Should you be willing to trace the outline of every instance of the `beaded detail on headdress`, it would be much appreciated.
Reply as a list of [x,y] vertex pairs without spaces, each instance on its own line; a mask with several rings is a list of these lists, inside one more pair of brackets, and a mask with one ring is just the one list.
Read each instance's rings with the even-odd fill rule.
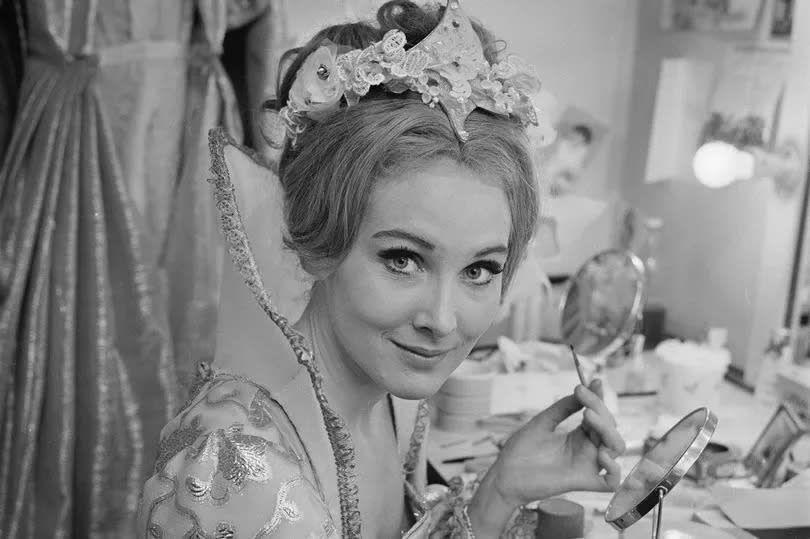
[[413,91],[421,94],[423,103],[434,108],[437,104],[445,111],[459,139],[467,140],[468,134],[464,127],[466,118],[477,108],[518,119],[525,125],[538,125],[537,114],[529,95],[539,91],[540,83],[532,67],[516,56],[510,55],[500,62],[490,65],[485,58],[481,41],[457,0],[449,0],[442,18],[437,27],[423,40],[406,51],[406,35],[398,30],[389,30],[382,40],[364,49],[358,49],[339,54],[336,44],[326,43],[310,54],[299,68],[290,90],[287,104],[278,112],[285,128],[278,131],[268,142],[277,147],[282,146],[284,135],[294,141],[309,126],[340,107],[343,102],[348,106],[354,105],[375,86],[382,86],[391,93]]

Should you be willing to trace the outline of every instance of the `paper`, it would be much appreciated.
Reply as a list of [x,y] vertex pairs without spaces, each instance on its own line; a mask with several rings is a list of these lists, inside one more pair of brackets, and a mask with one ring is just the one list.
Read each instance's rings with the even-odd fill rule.
[[498,375],[493,379],[491,413],[496,414],[518,413],[528,410],[543,410],[558,400],[572,393],[579,381],[576,373],[573,369],[554,373],[526,372]]
[[587,228],[599,219],[608,208],[608,203],[605,201],[572,194],[568,194],[558,197],[549,197],[544,201],[543,210],[543,216],[550,219],[554,219],[556,223],[557,243],[560,251],[564,252],[579,241]]
[[667,180],[690,180],[693,176],[691,170],[692,161],[706,116],[713,77],[712,65],[707,62],[684,58],[667,58],[662,61],[659,77],[644,180],[649,183]]
[[747,529],[774,529],[810,527],[810,487],[787,487],[767,489],[738,488],[719,485],[711,488],[711,493],[722,511],[739,527]]

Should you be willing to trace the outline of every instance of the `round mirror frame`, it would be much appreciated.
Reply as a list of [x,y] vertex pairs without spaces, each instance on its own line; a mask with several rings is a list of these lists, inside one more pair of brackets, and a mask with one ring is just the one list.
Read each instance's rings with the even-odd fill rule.
[[639,277],[639,282],[630,312],[622,324],[620,330],[609,343],[597,353],[606,357],[614,353],[630,339],[636,330],[645,303],[646,273],[644,264],[640,258],[629,250],[610,249],[600,252],[586,260],[569,280],[559,302],[561,337],[566,344],[572,345],[579,355],[595,355],[592,353],[580,352],[575,343],[567,342],[566,336],[562,334],[563,319],[569,296],[575,282],[589,264],[602,257],[613,254],[623,256],[628,260]]
[[[649,493],[633,508],[612,520],[608,520],[616,495],[612,498],[605,513],[605,520],[618,531],[624,530],[642,518],[660,502],[661,498],[660,490],[663,490],[665,494],[671,491],[695,463],[707,446],[713,435],[717,425],[717,417],[707,407],[701,407],[687,414],[672,427],[667,432],[661,439],[665,439],[668,435],[694,414],[701,411],[705,411],[705,418],[694,439],[686,450],[672,467]],[[628,477],[634,472],[638,464],[629,472]]]

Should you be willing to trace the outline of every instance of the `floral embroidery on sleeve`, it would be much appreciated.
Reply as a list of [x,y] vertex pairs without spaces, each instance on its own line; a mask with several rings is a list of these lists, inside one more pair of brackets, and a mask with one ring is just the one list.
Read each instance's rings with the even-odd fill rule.
[[146,483],[141,503],[138,526],[142,537],[160,539],[172,537],[218,539],[284,537],[333,538],[338,533],[308,461],[299,440],[290,438],[292,432],[279,405],[262,389],[231,377],[215,380],[200,393],[200,397],[165,428],[155,468],[156,472]]

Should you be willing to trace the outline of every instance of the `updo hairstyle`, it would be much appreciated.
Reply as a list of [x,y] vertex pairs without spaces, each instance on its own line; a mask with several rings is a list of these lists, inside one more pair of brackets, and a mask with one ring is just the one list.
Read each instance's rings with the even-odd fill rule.
[[[499,179],[511,210],[511,229],[503,282],[503,293],[524,255],[535,229],[538,212],[538,195],[534,166],[524,129],[517,120],[477,110],[468,116],[465,126],[470,138],[464,143],[458,139],[446,115],[439,106],[432,108],[424,104],[417,93],[394,94],[377,85],[355,105],[338,109],[305,130],[297,139],[295,148],[288,142],[280,158],[279,175],[285,195],[284,210],[287,229],[285,244],[297,253],[304,269],[311,273],[330,269],[344,258],[354,241],[374,186],[378,179],[393,175],[418,163],[426,164],[437,159],[449,159],[484,177]],[[276,104],[279,109],[286,103],[297,72],[307,56],[320,47],[325,40],[354,49],[365,48],[378,41],[391,29],[401,30],[407,37],[406,49],[421,41],[437,26],[444,12],[444,7],[425,8],[407,0],[392,0],[381,6],[377,14],[377,27],[365,22],[335,25],[322,29],[303,47],[288,51],[280,62],[287,69],[280,73]],[[497,63],[497,41],[479,24],[472,22],[490,63]]]

